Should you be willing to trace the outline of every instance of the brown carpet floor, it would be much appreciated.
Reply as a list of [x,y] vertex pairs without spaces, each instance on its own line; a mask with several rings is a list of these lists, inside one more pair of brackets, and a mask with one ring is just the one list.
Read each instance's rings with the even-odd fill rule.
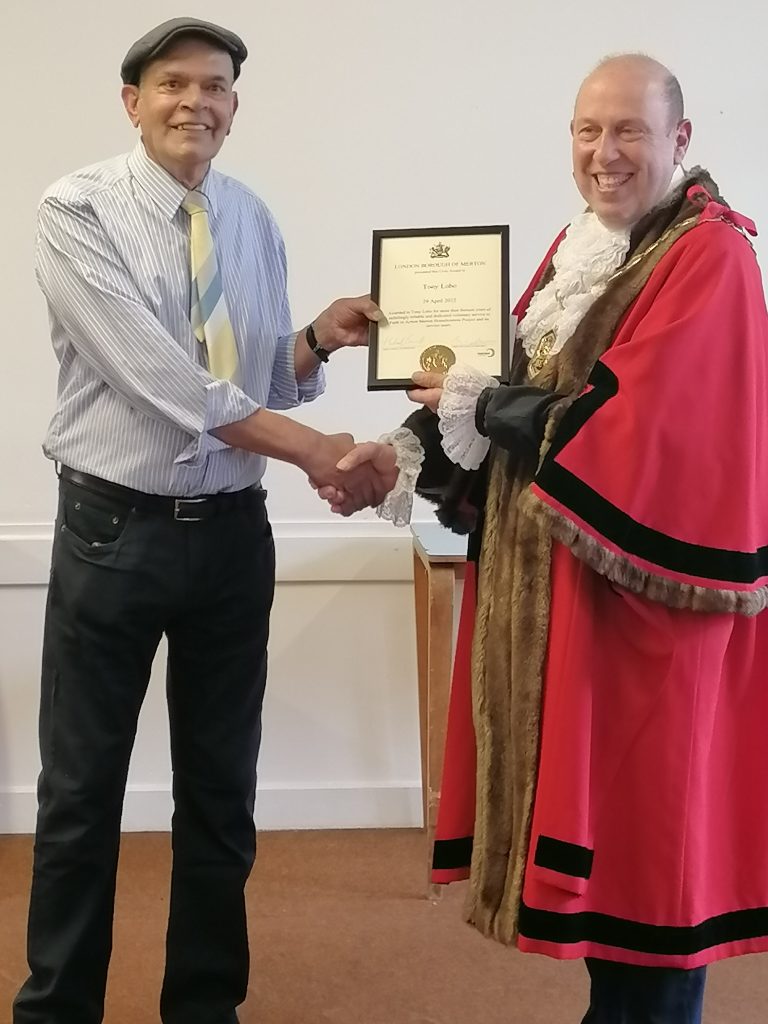
[[[269,833],[261,835],[258,861],[249,889],[253,966],[249,997],[239,1013],[243,1024],[578,1024],[586,1006],[587,988],[583,965],[519,954],[482,938],[461,921],[462,885],[451,886],[440,902],[430,902],[422,896],[424,838],[417,830]],[[107,999],[106,1024],[159,1024],[157,1005],[161,978],[170,856],[166,834],[129,834],[123,840],[115,929],[115,944]],[[28,837],[0,837],[0,1023],[9,1023],[11,999],[25,976],[24,937],[32,843]],[[768,957],[747,957],[715,965],[710,971],[705,1024],[764,1024],[768,1019]]]

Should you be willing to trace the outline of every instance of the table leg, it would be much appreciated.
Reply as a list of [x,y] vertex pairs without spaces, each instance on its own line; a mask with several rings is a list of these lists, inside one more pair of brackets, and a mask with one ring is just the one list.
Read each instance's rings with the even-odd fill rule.
[[439,802],[452,668],[454,592],[455,574],[453,565],[435,563],[425,566],[420,557],[415,555],[414,564],[417,634],[417,650],[419,673],[419,696],[424,824],[427,834],[427,895],[432,898],[439,898],[443,887],[430,883],[435,829]]
[[428,829],[428,771],[427,767],[428,745],[428,700],[429,686],[428,682],[429,662],[428,656],[429,642],[429,596],[428,569],[418,554],[414,552],[413,561],[418,681],[420,744],[423,823],[423,828]]

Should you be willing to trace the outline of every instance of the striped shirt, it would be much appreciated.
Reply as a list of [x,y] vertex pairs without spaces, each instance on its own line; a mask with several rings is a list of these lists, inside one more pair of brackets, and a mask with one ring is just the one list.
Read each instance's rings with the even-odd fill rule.
[[190,217],[180,206],[189,190],[148,157],[141,141],[130,154],[88,167],[62,178],[46,192],[39,207],[36,252],[36,276],[48,303],[53,346],[60,364],[57,407],[43,447],[46,456],[67,466],[144,492],[186,497],[240,489],[259,482],[265,469],[265,457],[229,447],[210,433],[211,429],[243,419],[262,407],[289,409],[322,393],[324,382],[321,368],[299,383],[294,370],[294,343],[287,295],[285,246],[270,212],[257,196],[240,183],[211,169],[199,189],[209,201],[211,230],[240,362],[238,384],[213,378],[206,368],[205,348],[195,339],[190,322]]

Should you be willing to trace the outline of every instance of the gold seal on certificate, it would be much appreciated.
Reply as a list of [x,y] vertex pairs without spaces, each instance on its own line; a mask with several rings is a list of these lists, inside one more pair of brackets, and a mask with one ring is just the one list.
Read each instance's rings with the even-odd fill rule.
[[426,349],[422,352],[419,360],[421,369],[428,372],[433,371],[446,372],[456,363],[456,357],[454,352],[449,347],[442,345],[433,345]]
[[488,226],[374,231],[371,294],[384,313],[384,320],[370,326],[368,390],[411,388],[414,371],[446,372],[456,363],[471,365],[503,381],[508,380],[510,344],[509,332],[508,226]]

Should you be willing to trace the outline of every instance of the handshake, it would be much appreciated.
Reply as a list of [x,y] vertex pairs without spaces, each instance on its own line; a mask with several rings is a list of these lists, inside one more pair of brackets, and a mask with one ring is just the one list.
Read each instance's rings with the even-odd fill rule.
[[321,498],[329,503],[333,512],[347,516],[367,507],[378,507],[397,483],[399,472],[396,462],[396,453],[392,445],[377,442],[355,443],[352,435],[344,433],[325,436],[306,469],[312,486]]
[[[329,503],[333,512],[348,517],[363,508],[379,506],[396,485],[399,473],[396,452],[391,444],[379,442],[355,443],[351,434],[342,433],[331,435],[323,435],[304,465],[311,484],[321,498]],[[436,373],[418,373],[414,375],[415,390],[407,392],[410,399],[435,411],[442,391],[443,375]]]

